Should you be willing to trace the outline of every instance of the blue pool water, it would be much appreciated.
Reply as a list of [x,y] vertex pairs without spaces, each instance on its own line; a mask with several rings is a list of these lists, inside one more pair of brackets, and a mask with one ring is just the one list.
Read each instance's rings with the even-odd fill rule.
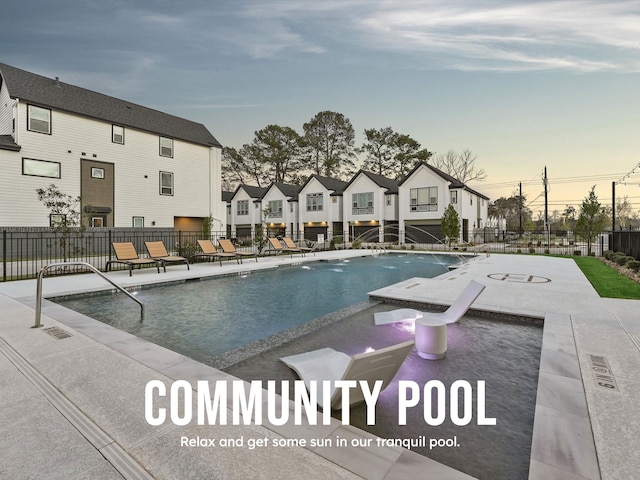
[[145,339],[201,361],[234,349],[357,303],[367,300],[367,292],[413,277],[433,277],[447,272],[447,265],[460,262],[459,258],[445,255],[417,254],[387,254],[341,261],[314,262],[229,277],[207,279],[142,289],[135,294],[145,305],[145,318],[141,323],[138,305],[122,294],[109,294],[58,299],[57,303]]

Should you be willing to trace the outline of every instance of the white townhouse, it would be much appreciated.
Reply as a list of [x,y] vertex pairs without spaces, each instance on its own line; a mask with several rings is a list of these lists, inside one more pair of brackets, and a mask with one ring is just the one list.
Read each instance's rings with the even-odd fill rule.
[[344,206],[343,225],[344,237],[352,241],[360,237],[365,241],[372,242],[397,241],[398,237],[397,227],[398,211],[398,182],[383,176],[366,171],[360,170],[352,178],[343,190]]
[[342,192],[347,182],[314,174],[313,173],[302,186],[298,194],[299,214],[299,230],[303,235],[304,239],[315,241],[329,241],[335,236],[343,236],[343,211]]
[[301,186],[278,182],[274,182],[268,187],[262,198],[262,209],[267,212],[265,219],[267,226],[267,234],[272,237],[280,235],[291,237],[297,239],[299,235],[298,214],[298,192]]
[[453,177],[426,163],[422,162],[417,165],[399,185],[398,194],[399,211],[398,216],[401,238],[400,243],[434,243],[443,238],[441,230],[441,220],[444,213],[449,204],[453,204],[461,221],[461,230],[460,241],[467,242],[474,241],[474,232],[484,227],[488,217],[488,198],[472,189]]
[[48,226],[51,222],[50,213],[37,199],[36,190],[54,184],[65,194],[81,197],[81,209],[87,224],[96,227],[170,227],[186,231],[201,230],[203,219],[213,217],[212,230],[224,230],[226,222],[225,206],[221,198],[221,145],[204,125],[72,85],[0,63],[0,200],[0,226]]
[[230,236],[237,239],[242,242],[246,242],[252,239],[256,227],[261,228],[264,213],[262,203],[262,198],[268,188],[241,184],[234,193],[230,203],[231,205],[231,229]]

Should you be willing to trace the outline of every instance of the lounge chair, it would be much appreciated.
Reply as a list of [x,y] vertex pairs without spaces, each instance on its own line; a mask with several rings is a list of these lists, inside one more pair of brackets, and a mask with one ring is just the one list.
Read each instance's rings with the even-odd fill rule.
[[287,248],[297,249],[302,252],[303,256],[305,255],[303,254],[310,252],[314,252],[314,248],[303,247],[296,245],[294,241],[289,237],[283,237],[282,241],[283,240]]
[[198,243],[201,249],[201,253],[200,253],[195,256],[201,257],[205,257],[211,259],[218,259],[220,263],[220,266],[222,266],[222,258],[236,258],[238,263],[240,263],[239,257],[233,253],[226,253],[218,251],[212,241],[207,239],[208,240],[198,240]]
[[283,246],[279,239],[273,237],[269,237],[270,246],[269,250],[276,252],[276,255],[280,255],[282,253],[289,253],[293,258],[293,253],[299,253],[303,252],[297,247],[291,248]]
[[145,245],[149,254],[149,257],[161,263],[166,273],[166,263],[186,263],[188,271],[190,268],[188,259],[184,257],[179,256],[175,256],[169,255],[162,241],[147,241]]
[[[376,325],[390,323],[399,321],[414,320],[421,318],[438,319],[446,324],[455,323],[466,313],[472,304],[482,292],[485,288],[485,286],[476,281],[472,280],[451,305],[443,312],[420,312],[410,309],[400,309],[400,313],[397,311],[374,313],[374,321]],[[421,316],[415,316],[416,313]]]
[[249,252],[240,251],[236,250],[235,246],[234,246],[232,241],[228,239],[219,239],[218,242],[224,253],[231,253],[236,255],[236,258],[240,258],[240,263],[242,263],[242,257],[255,257],[257,263],[257,257],[255,253]]
[[[322,407],[323,399],[323,381],[330,379],[332,392],[330,396],[331,408],[336,409],[341,409],[342,403],[341,389],[335,389],[335,381],[342,380],[366,380],[371,389],[374,381],[383,380],[382,390],[387,387],[414,346],[414,340],[405,342],[378,350],[354,355],[353,357],[329,348],[325,348],[305,353],[284,357],[279,359],[294,370],[305,383],[309,390],[311,381],[317,381],[317,397],[318,405]],[[361,403],[364,399],[360,387],[350,390],[350,405]]]
[[132,276],[132,271],[134,266],[140,268],[144,265],[155,265],[159,274],[160,261],[150,258],[140,258],[132,242],[113,242],[112,246],[116,256],[115,260],[109,260],[106,265],[106,272],[110,271],[112,264],[116,263],[128,265],[129,275]]

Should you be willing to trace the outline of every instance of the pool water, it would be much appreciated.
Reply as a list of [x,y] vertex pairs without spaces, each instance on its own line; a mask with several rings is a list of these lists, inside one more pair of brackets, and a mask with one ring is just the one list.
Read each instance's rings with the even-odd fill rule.
[[367,300],[367,292],[414,277],[432,277],[445,273],[449,264],[459,263],[460,258],[454,256],[425,254],[386,254],[339,261],[313,262],[234,276],[144,288],[135,293],[145,305],[145,318],[141,323],[139,307],[123,294],[110,294],[54,299],[57,303],[154,343],[171,349],[199,361],[203,361],[343,308]]

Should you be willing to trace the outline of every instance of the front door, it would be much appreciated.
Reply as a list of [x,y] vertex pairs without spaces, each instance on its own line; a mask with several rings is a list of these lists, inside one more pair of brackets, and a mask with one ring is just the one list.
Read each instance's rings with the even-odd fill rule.
[[114,164],[83,159],[81,161],[81,203],[83,224],[94,227],[114,227]]

